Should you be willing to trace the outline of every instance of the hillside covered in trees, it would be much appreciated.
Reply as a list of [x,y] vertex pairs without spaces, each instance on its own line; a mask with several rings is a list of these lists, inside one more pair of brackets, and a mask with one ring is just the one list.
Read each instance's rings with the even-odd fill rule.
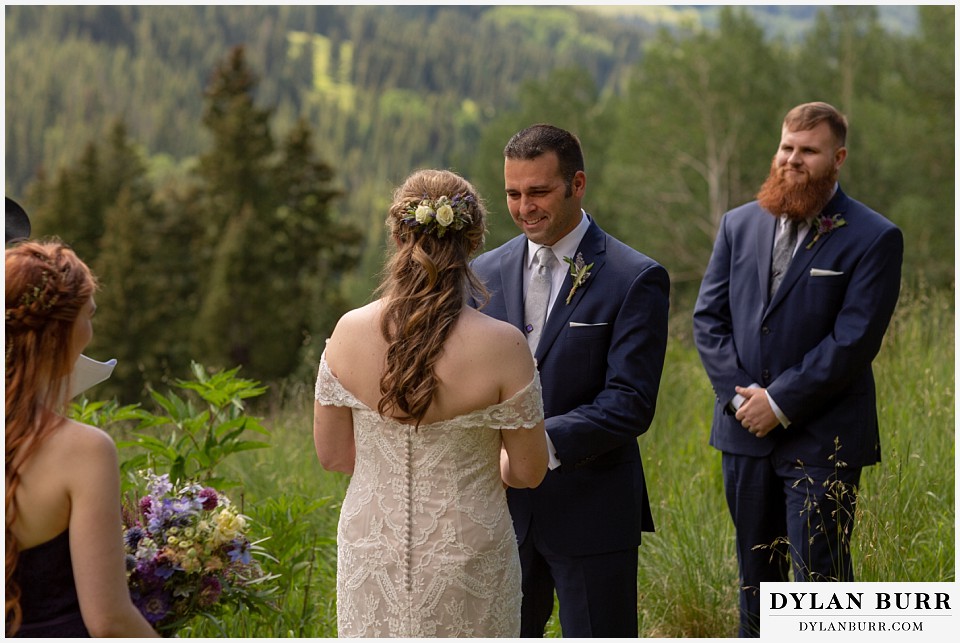
[[6,6],[6,193],[25,203],[38,235],[56,234],[74,245],[103,281],[93,356],[118,358],[121,364],[109,385],[128,402],[161,377],[184,375],[191,359],[216,367],[244,366],[246,375],[274,382],[290,377],[307,380],[333,322],[344,309],[368,299],[384,257],[383,220],[393,186],[414,168],[430,166],[459,170],[480,188],[492,213],[488,247],[516,234],[502,200],[501,149],[510,134],[533,121],[550,121],[580,134],[589,165],[586,207],[611,232],[665,264],[674,280],[675,319],[683,318],[706,263],[720,214],[751,198],[767,173],[785,110],[800,102],[826,99],[851,117],[850,154],[841,177],[845,190],[901,225],[906,237],[905,282],[954,288],[954,6],[924,6],[885,12],[871,6],[837,6],[761,15],[743,8],[713,7],[709,13],[650,6],[617,14],[565,6],[243,6]]

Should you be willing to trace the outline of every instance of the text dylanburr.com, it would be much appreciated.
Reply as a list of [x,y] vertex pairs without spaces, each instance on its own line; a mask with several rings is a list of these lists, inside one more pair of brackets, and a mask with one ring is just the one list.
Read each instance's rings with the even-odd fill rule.
[[761,637],[765,640],[784,640],[793,641],[805,636],[822,637],[836,636],[838,640],[848,640],[852,637],[865,637],[891,636],[913,641],[920,637],[931,640],[954,639],[960,624],[954,620],[954,608],[960,601],[957,583],[875,583],[867,582],[845,583],[789,583],[761,583]]

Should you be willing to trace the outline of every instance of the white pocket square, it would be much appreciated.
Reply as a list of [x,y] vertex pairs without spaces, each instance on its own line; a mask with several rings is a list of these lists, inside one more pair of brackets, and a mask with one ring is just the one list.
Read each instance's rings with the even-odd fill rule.
[[841,271],[835,271],[823,269],[813,268],[810,271],[810,276],[813,277],[836,276],[842,275],[844,273]]
[[571,321],[568,325],[572,328],[577,327],[590,327],[605,326],[609,324],[607,322],[599,323],[587,323],[575,322]]

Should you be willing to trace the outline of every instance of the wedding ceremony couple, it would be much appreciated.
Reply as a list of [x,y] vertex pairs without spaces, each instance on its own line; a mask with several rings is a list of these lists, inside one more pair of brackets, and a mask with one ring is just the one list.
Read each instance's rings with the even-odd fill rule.
[[[315,382],[313,436],[319,465],[351,476],[338,522],[336,591],[339,637],[543,637],[556,600],[563,637],[638,637],[638,572],[641,535],[655,529],[638,439],[653,423],[667,347],[671,281],[664,266],[602,230],[600,216],[586,210],[587,172],[578,136],[551,124],[534,124],[512,135],[503,150],[504,195],[518,236],[486,252],[487,203],[468,180],[449,170],[417,169],[395,190],[386,221],[392,248],[372,302],[343,314],[326,343]],[[825,102],[798,104],[785,117],[767,178],[754,200],[723,215],[693,312],[693,337],[716,398],[709,441],[720,453],[727,507],[735,527],[739,636],[760,636],[760,582],[854,580],[850,549],[861,470],[881,460],[873,366],[899,295],[904,236],[896,225],[839,189],[839,172],[847,157],[847,118]],[[29,241],[29,226],[11,232],[8,201],[6,276],[6,633],[11,636],[156,636],[156,632],[132,603],[126,583],[116,447],[108,433],[65,417],[77,365],[92,337],[97,279],[64,243]]]
[[[483,200],[469,182],[451,171],[420,170],[396,190],[387,221],[394,248],[375,301],[342,316],[327,344],[316,381],[314,439],[321,466],[352,475],[338,526],[337,608],[340,637],[542,637],[557,598],[563,637],[636,637],[638,633],[637,570],[641,533],[655,529],[637,438],[649,429],[654,415],[668,336],[669,278],[664,266],[613,238],[582,208],[588,179],[578,137],[551,125],[538,123],[515,134],[504,147],[504,185],[508,210],[521,235],[471,260],[482,247],[486,215]],[[871,367],[899,296],[903,235],[890,221],[840,191],[838,175],[846,156],[846,118],[826,103],[807,103],[788,112],[767,180],[754,201],[724,215],[694,312],[694,338],[717,398],[710,443],[721,452],[728,507],[737,533],[741,636],[759,636],[759,582],[795,580],[853,580],[849,544],[860,471],[880,459],[875,388]],[[842,511],[826,510],[838,484],[843,486]],[[833,458],[837,442],[843,443],[845,463],[838,476]],[[815,521],[799,506],[804,500],[817,508]],[[756,549],[776,543],[776,552]]]

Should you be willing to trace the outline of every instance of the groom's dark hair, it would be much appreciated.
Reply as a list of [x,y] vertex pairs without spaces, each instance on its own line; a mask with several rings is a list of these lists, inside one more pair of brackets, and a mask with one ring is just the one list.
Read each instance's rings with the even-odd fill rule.
[[585,169],[582,149],[579,139],[573,134],[556,126],[540,123],[528,127],[513,135],[504,148],[504,158],[518,160],[531,160],[551,151],[557,154],[560,172],[567,189],[566,197],[571,194],[573,178],[577,172]]

